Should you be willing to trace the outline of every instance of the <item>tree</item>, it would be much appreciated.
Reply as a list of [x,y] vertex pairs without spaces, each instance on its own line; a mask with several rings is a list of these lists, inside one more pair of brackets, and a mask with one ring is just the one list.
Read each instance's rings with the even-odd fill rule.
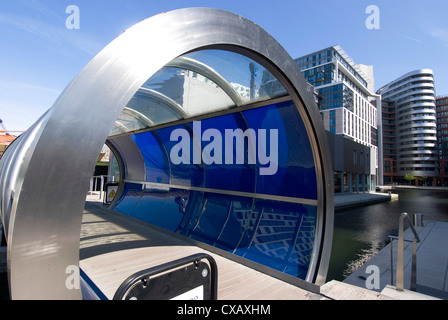
[[407,174],[403,177],[409,182],[409,184],[416,179],[414,175],[412,174]]

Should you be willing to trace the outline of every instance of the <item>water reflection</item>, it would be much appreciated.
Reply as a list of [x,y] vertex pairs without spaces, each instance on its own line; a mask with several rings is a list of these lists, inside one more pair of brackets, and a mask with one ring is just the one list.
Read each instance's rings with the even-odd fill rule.
[[448,222],[448,192],[444,191],[420,190],[394,190],[393,193],[399,194],[399,200],[339,211],[336,212],[335,217],[334,233],[332,255],[327,280],[328,281],[333,279],[341,281],[344,279],[389,243],[388,235],[398,235],[398,221],[399,217],[402,212],[408,212],[409,214],[420,213],[424,215],[424,221],[443,221]]

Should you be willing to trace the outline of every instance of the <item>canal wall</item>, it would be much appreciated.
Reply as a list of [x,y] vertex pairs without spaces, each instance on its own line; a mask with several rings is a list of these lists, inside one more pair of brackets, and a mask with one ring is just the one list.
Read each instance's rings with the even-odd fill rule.
[[386,192],[394,190],[403,190],[410,189],[423,190],[440,191],[444,191],[448,192],[448,187],[427,186],[421,186],[403,185],[391,185],[387,186],[381,186],[377,188],[382,192]]
[[335,194],[334,198],[335,210],[339,210],[346,209],[354,207],[363,206],[398,199],[398,195],[390,193],[370,192],[372,193],[353,193]]

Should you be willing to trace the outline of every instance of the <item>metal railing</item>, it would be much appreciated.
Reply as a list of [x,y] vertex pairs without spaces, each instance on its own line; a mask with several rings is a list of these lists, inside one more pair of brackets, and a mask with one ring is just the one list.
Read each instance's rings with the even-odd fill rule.
[[[392,241],[398,238],[397,255],[396,279],[396,283],[395,287],[397,291],[404,291],[404,242],[413,242],[412,256],[411,279],[410,290],[416,291],[416,286],[417,248],[416,244],[420,242],[420,239],[414,227],[413,223],[406,212],[404,212],[400,215],[399,222],[399,230],[398,237],[389,235],[391,242],[390,246],[391,248],[391,284],[393,284],[393,245]],[[414,236],[414,239],[404,239],[404,222],[405,218],[409,222],[410,228]]]

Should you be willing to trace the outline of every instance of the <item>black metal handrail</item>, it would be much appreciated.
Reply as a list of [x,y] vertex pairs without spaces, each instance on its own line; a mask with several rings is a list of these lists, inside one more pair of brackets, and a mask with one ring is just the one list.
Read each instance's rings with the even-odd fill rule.
[[211,286],[210,295],[210,300],[217,300],[217,290],[218,280],[217,265],[215,260],[209,255],[205,253],[199,253],[173,261],[157,266],[146,269],[135,273],[128,277],[120,286],[117,290],[114,295],[113,300],[122,300],[133,285],[139,281],[143,281],[147,282],[149,278],[176,268],[193,263],[198,263],[200,260],[207,259],[209,263],[210,267]]

